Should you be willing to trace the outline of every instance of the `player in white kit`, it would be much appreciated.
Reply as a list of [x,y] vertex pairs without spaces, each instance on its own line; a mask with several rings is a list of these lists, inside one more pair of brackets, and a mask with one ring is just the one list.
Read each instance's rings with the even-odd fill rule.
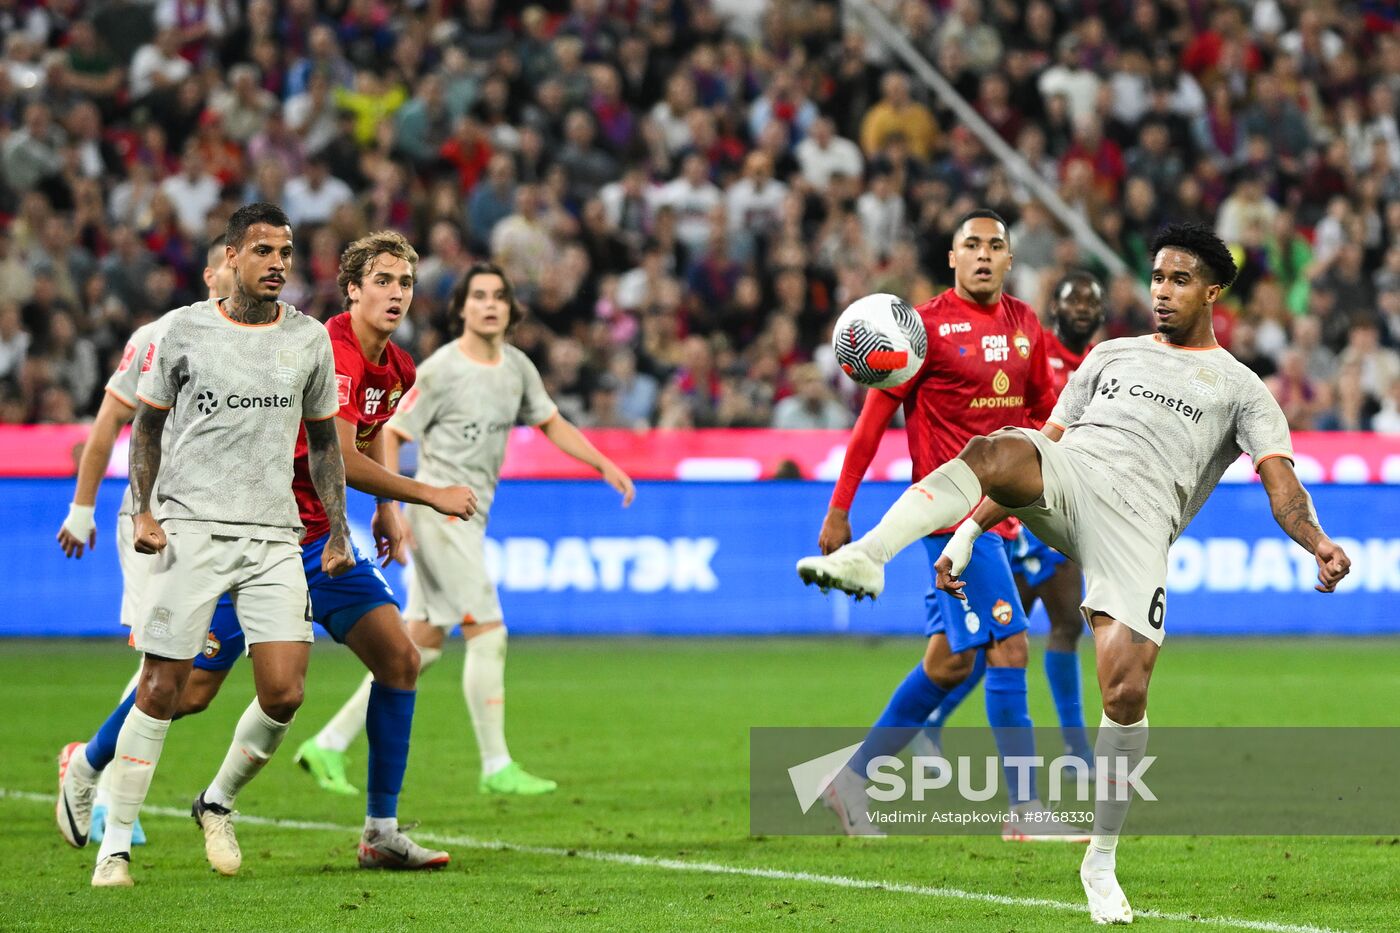
[[[1147,747],[1147,687],[1165,633],[1167,550],[1201,508],[1224,472],[1243,452],[1250,456],[1269,497],[1275,521],[1291,538],[1316,557],[1320,592],[1331,593],[1350,569],[1349,557],[1321,529],[1310,497],[1294,473],[1290,435],[1283,412],[1260,379],[1215,342],[1211,308],[1238,270],[1225,244],[1204,224],[1169,225],[1154,239],[1151,289],[1157,333],[1098,344],[1071,378],[1042,432],[1010,428],[971,441],[960,455],[912,486],[865,537],[820,560],[839,589],[879,593],[883,586],[883,564],[932,529],[947,527],[976,507],[969,520],[984,528],[1015,514],[1040,538],[1080,563],[1088,586],[1080,609],[1093,630],[1103,711],[1095,749],[1099,782],[1120,783],[1141,763]],[[1095,805],[1094,833],[1079,873],[1095,923],[1129,923],[1134,914],[1114,874],[1116,849],[1131,795],[1120,801],[1111,791]],[[939,588],[958,595],[965,584],[957,579],[969,559],[968,536],[958,534],[937,562]]]
[[[155,351],[142,359],[131,451],[134,548],[158,557],[142,592],[133,628],[134,645],[145,656],[135,704],[117,736],[113,799],[92,885],[130,887],[130,838],[194,658],[202,652],[216,601],[226,592],[231,593],[250,649],[257,697],[237,725],[233,767],[241,787],[257,773],[279,746],[301,701],[312,636],[309,599],[299,546],[302,529],[291,490],[293,457],[299,427],[306,423],[312,478],[332,524],[321,567],[332,576],[354,566],[345,512],[344,469],[333,419],[338,410],[333,354],[326,328],[278,300],[292,256],[292,233],[286,214],[274,205],[256,202],[233,213],[226,232],[226,255],[235,275],[234,295],[228,300],[208,300],[171,312],[169,326]],[[162,433],[171,432],[170,458],[162,463]],[[151,513],[158,474],[160,521]]]
[[[139,327],[130,337],[118,367],[106,384],[104,397],[83,448],[72,503],[56,538],[67,557],[79,559],[96,545],[95,499],[121,428],[130,423],[135,414],[138,380],[146,351],[160,341],[170,320],[166,315]],[[101,772],[91,816],[90,837],[100,843],[110,796],[111,774],[104,770],[109,762],[120,720],[109,720],[90,743],[69,743],[60,754],[59,785],[70,764],[88,775],[87,786]],[[123,583],[120,623],[130,630],[142,588],[155,558],[135,551],[132,545],[132,496],[128,486],[119,509],[116,546]],[[237,648],[213,651],[206,645],[182,694],[179,713],[184,716],[205,709],[231,668],[230,656]],[[222,235],[208,248],[203,277],[210,300],[230,296],[233,290],[233,274],[228,265]],[[59,799],[59,824],[72,845],[82,842],[82,819],[74,821],[63,800]],[[141,664],[120,695],[125,703],[137,687]],[[133,828],[133,845],[146,842],[139,820]],[[72,756],[81,748],[83,753],[75,763]]]
[[[419,479],[426,483],[467,486],[477,493],[477,515],[465,522],[416,505],[405,505],[413,560],[408,572],[408,604],[403,613],[426,668],[439,659],[446,636],[459,624],[468,643],[462,685],[478,744],[482,768],[478,788],[483,793],[535,795],[555,791],[556,782],[531,775],[510,757],[504,731],[504,670],[507,634],[495,586],[487,572],[483,549],[485,531],[505,455],[508,433],[517,422],[538,427],[560,450],[597,470],[629,506],[636,492],[630,478],[596,448],[557,410],[530,358],[506,342],[507,331],[520,315],[509,280],[495,263],[479,263],[467,271],[452,295],[452,306],[463,321],[463,336],[439,349],[417,369],[418,380],[387,425],[388,464],[397,464],[400,441],[419,441]],[[344,749],[365,724],[365,694],[362,688],[342,708],[315,739],[324,750]]]

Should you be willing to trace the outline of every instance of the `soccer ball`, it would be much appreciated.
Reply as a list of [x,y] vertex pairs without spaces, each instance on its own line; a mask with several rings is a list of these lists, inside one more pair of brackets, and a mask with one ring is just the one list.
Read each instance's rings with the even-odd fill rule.
[[893,388],[912,378],[923,365],[927,352],[927,331],[918,313],[904,299],[888,294],[875,294],[860,298],[848,306],[837,319],[832,338],[836,360],[844,372],[857,383],[872,388]]

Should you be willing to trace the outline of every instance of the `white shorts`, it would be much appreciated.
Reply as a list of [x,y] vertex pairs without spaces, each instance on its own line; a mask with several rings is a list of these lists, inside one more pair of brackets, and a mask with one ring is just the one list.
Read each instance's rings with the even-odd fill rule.
[[116,546],[123,579],[123,590],[120,622],[124,627],[133,628],[140,607],[140,600],[157,562],[156,556],[138,553],[133,547],[134,521],[131,515],[121,514],[118,518],[116,538]]
[[406,505],[405,512],[416,543],[412,565],[407,572],[407,603],[403,617],[410,621],[425,621],[434,626],[447,629],[457,626],[503,620],[503,615],[496,588],[487,571],[484,554],[485,520],[479,515],[466,521],[443,515],[426,506]]
[[212,535],[200,531],[167,531],[167,547],[152,560],[154,565],[139,601],[140,609],[133,632],[133,645],[139,651],[170,659],[192,659],[204,649],[212,613],[220,596],[226,592],[231,596],[248,645],[264,642],[312,642],[311,608],[299,545]]
[[1086,620],[1099,613],[1108,615],[1160,646],[1165,634],[1167,556],[1170,543],[1169,536],[1139,518],[1099,474],[1068,449],[1038,431],[1019,429],[1039,450],[1044,491],[1038,503],[1011,511],[1044,541],[1080,564],[1087,584],[1081,610]]

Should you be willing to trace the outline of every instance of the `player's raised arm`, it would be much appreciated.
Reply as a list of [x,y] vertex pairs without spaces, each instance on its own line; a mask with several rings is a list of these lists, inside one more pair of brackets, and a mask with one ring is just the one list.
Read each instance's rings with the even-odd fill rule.
[[136,410],[109,391],[104,397],[85,443],[79,464],[74,495],[68,514],[60,528],[57,539],[66,556],[73,558],[82,558],[85,548],[94,548],[96,540],[94,513],[96,496],[121,427],[131,422]]
[[1291,460],[1278,455],[1263,461],[1257,466],[1260,478],[1269,496],[1273,516],[1280,527],[1296,542],[1315,556],[1319,569],[1316,591],[1331,593],[1350,570],[1350,561],[1343,549],[1328,537],[1321,527],[1311,497],[1298,479]]
[[833,493],[819,536],[818,546],[823,554],[828,554],[851,540],[849,510],[857,490],[874,457],[886,428],[901,404],[900,397],[883,390],[871,390],[867,394],[844,455],[841,473]]
[[631,478],[612,461],[598,450],[578,429],[556,410],[555,414],[538,427],[550,441],[563,452],[597,470],[608,484],[623,496],[623,507],[630,506],[635,496],[635,487]]

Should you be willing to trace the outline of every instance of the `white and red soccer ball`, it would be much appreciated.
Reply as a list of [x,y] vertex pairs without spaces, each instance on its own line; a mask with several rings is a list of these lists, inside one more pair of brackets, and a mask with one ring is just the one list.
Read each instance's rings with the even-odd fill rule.
[[891,294],[875,294],[860,298],[848,306],[837,319],[832,336],[832,343],[836,359],[842,370],[857,383],[872,388],[893,388],[909,380],[920,370],[927,354],[927,331],[920,316],[908,302]]

